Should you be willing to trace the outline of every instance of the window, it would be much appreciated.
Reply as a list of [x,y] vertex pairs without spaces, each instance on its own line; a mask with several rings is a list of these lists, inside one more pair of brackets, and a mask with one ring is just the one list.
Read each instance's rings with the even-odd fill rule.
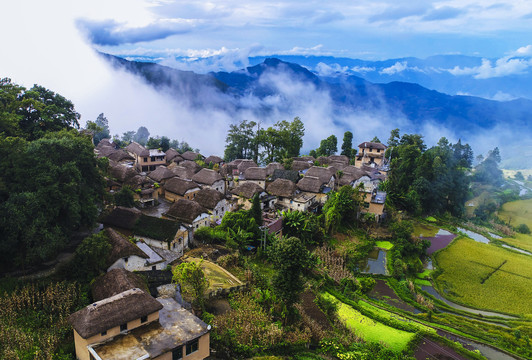
[[146,323],[148,319],[148,316],[142,316],[140,319],[141,323]]
[[126,257],[124,258],[123,259],[126,264],[128,263],[128,257]]
[[198,339],[196,339],[186,345],[186,355],[188,355],[196,351],[198,351],[199,345]]
[[172,350],[172,360],[178,360],[183,358],[183,347],[181,346],[178,347]]
[[102,333],[101,331],[101,336],[106,336],[107,335],[107,331],[103,331]]
[[152,271],[155,271],[156,270],[156,266],[152,266]]
[[120,325],[120,331],[123,332],[121,331],[126,331],[127,329],[127,323]]
[[364,202],[364,206],[363,204],[364,208],[369,208],[370,206],[370,204],[368,202]]
[[144,157],[143,160],[144,162],[148,162],[148,158],[146,157]]
[[378,154],[379,153],[381,149],[377,149]]

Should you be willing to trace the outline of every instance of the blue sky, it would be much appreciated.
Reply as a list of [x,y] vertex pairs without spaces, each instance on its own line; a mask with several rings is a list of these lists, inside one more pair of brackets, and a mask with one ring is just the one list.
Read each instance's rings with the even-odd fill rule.
[[[497,1],[493,0],[467,0],[417,1],[392,0],[320,1],[224,0],[220,1],[190,0],[19,0],[0,2],[1,21],[0,26],[2,53],[0,57],[0,77],[11,77],[14,82],[30,87],[35,83],[41,84],[71,99],[82,116],[82,125],[88,120],[94,120],[102,111],[108,117],[113,135],[147,124],[152,133],[187,141],[206,152],[221,154],[228,123],[241,120],[223,114],[198,113],[176,100],[157,92],[129,74],[113,69],[94,53],[94,49],[118,55],[155,56],[163,60],[181,56],[197,59],[215,57],[219,68],[233,69],[235,62],[246,63],[248,56],[279,54],[326,55],[376,60],[413,56],[422,58],[437,54],[464,54],[487,58],[480,67],[451,69],[458,74],[479,77],[500,76],[526,71],[532,66],[532,2],[528,0]],[[319,109],[309,109],[309,103],[302,102],[297,113],[279,115],[273,121],[300,116],[309,123],[307,140],[311,147],[323,136],[323,119],[328,116],[328,103],[321,104]],[[386,138],[391,124],[373,122],[367,133],[359,136],[371,137],[376,134]],[[300,98],[301,89],[293,87],[294,100]],[[440,129],[433,129],[435,139],[445,133]],[[206,142],[204,132],[197,129],[209,129],[210,140]],[[308,99],[315,105],[316,94],[308,93]],[[341,138],[340,129],[329,130]]]

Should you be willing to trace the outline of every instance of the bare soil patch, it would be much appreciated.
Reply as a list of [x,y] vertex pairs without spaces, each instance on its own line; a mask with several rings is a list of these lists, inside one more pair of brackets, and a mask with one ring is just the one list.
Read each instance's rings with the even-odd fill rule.
[[370,297],[378,299],[383,301],[390,305],[402,310],[414,313],[417,309],[400,299],[384,280],[377,279],[374,287],[369,294]]

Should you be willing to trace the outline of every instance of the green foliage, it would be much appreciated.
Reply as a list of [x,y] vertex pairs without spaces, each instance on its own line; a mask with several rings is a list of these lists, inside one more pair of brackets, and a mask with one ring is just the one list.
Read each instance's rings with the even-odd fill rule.
[[289,309],[298,301],[299,295],[303,289],[303,284],[302,273],[311,265],[312,261],[310,254],[299,239],[295,237],[278,239],[273,245],[271,250],[271,259],[276,266],[278,271],[273,280],[273,284],[275,292],[280,299],[283,300],[285,305]]
[[315,157],[324,156],[329,156],[335,154],[337,151],[337,143],[338,141],[336,135],[332,135],[327,138],[323,140],[321,140],[319,148],[315,150]]
[[4,187],[0,193],[4,201],[0,205],[0,231],[3,235],[0,239],[0,247],[3,251],[0,255],[0,269],[9,268],[16,264],[20,266],[45,261],[56,255],[63,247],[72,231],[82,226],[91,226],[95,222],[104,192],[104,183],[101,170],[94,154],[93,146],[89,138],[73,130],[47,134],[42,138],[28,143],[20,139],[0,137],[0,184]]
[[71,262],[70,271],[68,277],[72,279],[83,280],[88,282],[106,270],[108,257],[111,251],[111,246],[105,233],[101,232],[96,234],[86,237],[76,249],[74,257]]
[[154,239],[164,241],[169,241],[173,240],[176,234],[180,227],[180,224],[174,221],[145,215],[141,215],[135,224],[133,230],[134,234],[139,236],[143,236]]
[[185,294],[193,297],[195,303],[203,309],[204,305],[204,296],[209,284],[202,267],[203,259],[199,262],[184,262],[180,264],[173,269],[173,276],[172,280],[180,284],[182,292]]
[[352,148],[352,144],[353,136],[352,132],[348,131],[347,130],[344,134],[343,142],[341,148],[341,155],[344,155],[351,159],[355,156],[356,152],[356,150]]
[[133,140],[142,145],[145,145],[149,138],[150,134],[147,128],[143,126],[140,126],[133,137]]
[[283,234],[288,237],[299,237],[302,242],[306,245],[318,245],[323,241],[324,233],[321,224],[320,218],[313,213],[297,211],[285,211],[282,213],[283,221]]
[[134,191],[128,186],[123,186],[120,190],[119,192],[115,193],[113,197],[115,205],[120,206],[131,208],[135,206]]
[[206,227],[202,227],[194,231],[194,239],[202,243],[213,244],[225,244],[228,240],[229,237],[226,231],[217,228]]
[[255,194],[252,199],[252,206],[250,210],[249,211],[251,216],[255,221],[258,226],[262,226],[262,212],[260,199],[258,194]]
[[328,198],[323,207],[323,211],[325,218],[325,229],[330,233],[334,233],[340,225],[347,226],[351,226],[356,220],[357,213],[363,200],[362,197],[364,195],[359,188],[354,189],[353,187],[347,185],[340,188],[338,191],[330,193]]
[[257,159],[258,156],[257,151],[257,141],[254,129],[257,124],[253,121],[244,120],[239,124],[231,124],[226,139],[226,147],[224,153],[224,158],[227,163],[235,159]]
[[110,131],[108,121],[102,112],[94,122],[91,121],[87,121],[87,129],[93,131],[93,141],[96,146],[101,140],[106,138],[110,138]]
[[359,278],[358,280],[360,284],[360,291],[363,293],[369,293],[374,287],[376,283],[375,279],[374,279],[370,277],[361,277],[363,278]]
[[516,230],[520,233],[523,234],[530,234],[531,232],[529,226],[525,224],[520,224],[517,228]]
[[497,167],[501,160],[499,150],[496,146],[492,151],[489,152],[487,157],[479,164],[475,168],[473,177],[474,181],[485,184],[496,186],[500,186],[504,181],[502,171]]

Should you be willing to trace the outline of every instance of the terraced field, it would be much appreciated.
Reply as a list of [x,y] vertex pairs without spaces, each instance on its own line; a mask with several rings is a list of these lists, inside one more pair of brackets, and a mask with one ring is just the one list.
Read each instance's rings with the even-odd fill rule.
[[503,204],[501,209],[498,213],[499,218],[503,220],[513,226],[517,226],[520,224],[526,224],[532,230],[532,199],[527,200],[519,200],[510,202]]
[[500,239],[504,242],[508,244],[527,251],[532,252],[532,235],[522,234],[520,234],[516,233],[514,237],[510,238],[506,238]]
[[532,314],[532,269],[530,256],[516,253],[493,245],[476,242],[468,238],[463,237],[456,240],[449,246],[436,255],[436,260],[442,272],[435,280],[440,288],[450,300],[470,305],[482,309],[518,314]]

